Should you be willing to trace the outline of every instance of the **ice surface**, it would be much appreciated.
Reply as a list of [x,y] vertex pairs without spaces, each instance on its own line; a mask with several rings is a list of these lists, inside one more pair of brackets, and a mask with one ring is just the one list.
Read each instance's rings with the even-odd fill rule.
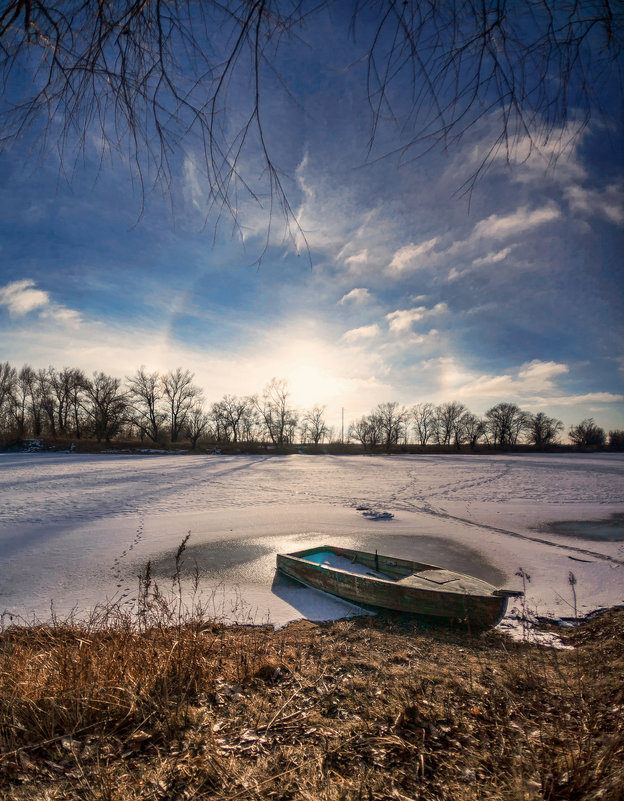
[[[423,561],[476,576],[499,586],[521,588],[520,567],[526,576],[527,601],[513,600],[508,607],[511,618],[525,606],[543,616],[570,617],[574,612],[569,573],[574,571],[579,614],[624,601],[624,541],[570,537],[550,524],[565,521],[600,521],[624,513],[624,458],[621,454],[380,456],[282,456],[24,454],[0,454],[0,607],[24,618],[49,616],[51,603],[59,614],[86,609],[107,598],[131,606],[137,594],[138,576],[149,559],[161,585],[170,586],[175,548],[191,530],[183,571],[189,576],[197,563],[202,591],[220,615],[281,624],[298,617],[325,619],[353,613],[353,607],[275,575],[275,555],[327,543]],[[369,508],[395,517],[379,521],[362,516]]]

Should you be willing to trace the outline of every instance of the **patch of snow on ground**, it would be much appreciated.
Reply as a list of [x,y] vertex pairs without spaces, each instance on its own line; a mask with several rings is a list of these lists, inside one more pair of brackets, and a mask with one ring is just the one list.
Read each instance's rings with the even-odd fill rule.
[[[131,608],[137,598],[138,576],[149,559],[162,586],[170,586],[174,551],[190,530],[184,570],[189,577],[197,563],[203,595],[219,616],[280,624],[296,618],[329,619],[354,613],[352,605],[306,588],[275,574],[275,554],[323,544],[334,544],[428,562],[475,575],[498,586],[521,588],[520,568],[528,576],[525,601],[513,599],[502,625],[518,629],[517,619],[526,613],[557,619],[574,615],[569,573],[574,571],[578,614],[624,602],[624,542],[588,540],[554,533],[546,526],[553,521],[600,520],[624,512],[624,457],[619,454],[520,455],[514,456],[415,455],[396,457],[323,456],[115,455],[60,453],[0,453],[0,608],[24,619],[49,617],[51,606],[61,615],[74,609],[85,610],[102,601],[113,600]],[[386,511],[392,518],[363,518],[361,508]]]

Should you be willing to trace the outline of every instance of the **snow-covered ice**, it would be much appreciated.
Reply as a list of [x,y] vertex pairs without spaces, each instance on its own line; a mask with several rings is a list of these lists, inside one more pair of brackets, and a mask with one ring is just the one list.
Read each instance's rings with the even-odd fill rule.
[[[472,574],[503,587],[521,588],[520,567],[528,576],[526,606],[542,616],[568,617],[573,614],[570,571],[575,574],[579,613],[624,602],[624,534],[620,517],[624,512],[624,455],[618,454],[363,456],[79,455],[74,453],[0,454],[0,608],[24,619],[49,617],[51,605],[58,614],[88,609],[104,599],[131,606],[138,592],[138,575],[150,559],[159,583],[170,586],[174,552],[186,533],[191,532],[184,563],[187,575],[198,565],[203,596],[211,600],[216,614],[239,614],[252,621],[282,624],[299,616],[325,620],[354,612],[352,606],[275,575],[275,554],[329,542],[429,562]],[[583,529],[570,521],[601,521],[616,520],[607,539],[568,535],[551,523],[567,521],[567,530]],[[521,610],[515,600],[507,611],[511,618]]]

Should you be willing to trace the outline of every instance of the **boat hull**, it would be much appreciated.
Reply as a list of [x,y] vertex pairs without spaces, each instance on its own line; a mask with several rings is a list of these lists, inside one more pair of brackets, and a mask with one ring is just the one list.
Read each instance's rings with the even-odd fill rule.
[[[461,576],[469,581],[463,592],[444,589],[444,583],[437,584],[431,581],[432,587],[410,586],[410,575],[430,574],[434,571],[446,572],[436,566],[329,546],[322,547],[290,554],[278,554],[277,567],[284,574],[309,587],[323,591],[360,605],[377,607],[390,610],[466,623],[473,627],[484,628],[496,625],[505,614],[509,597],[520,593],[495,590],[493,586],[472,577]],[[312,562],[305,558],[320,552],[331,552],[370,568],[395,574],[390,578],[380,578],[378,572],[374,575],[360,575],[347,570],[333,568]]]

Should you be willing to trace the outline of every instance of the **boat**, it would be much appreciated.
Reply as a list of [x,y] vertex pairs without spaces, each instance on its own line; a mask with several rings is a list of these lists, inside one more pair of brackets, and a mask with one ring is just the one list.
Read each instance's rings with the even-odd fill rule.
[[378,554],[327,545],[322,545],[286,554],[277,554],[277,569],[283,574],[309,587],[323,591],[359,605],[375,607],[464,623],[476,628],[485,628],[496,625],[505,614],[509,598],[523,596],[521,591],[497,588],[483,580],[434,565]]

